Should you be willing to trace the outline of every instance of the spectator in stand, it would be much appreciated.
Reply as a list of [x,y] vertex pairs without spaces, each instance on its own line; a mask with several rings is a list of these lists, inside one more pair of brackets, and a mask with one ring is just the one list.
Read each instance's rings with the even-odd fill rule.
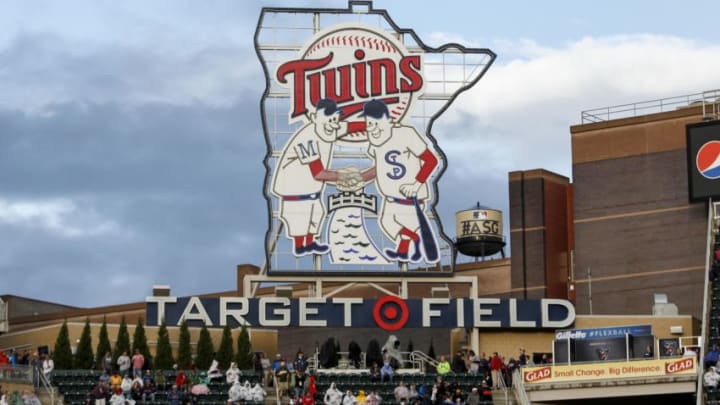
[[387,378],[387,381],[392,382],[394,371],[390,363],[390,357],[386,356],[382,367],[380,370],[380,381],[384,383]]
[[717,345],[715,344],[714,343],[711,349],[706,355],[704,359],[704,364],[706,368],[712,366],[716,366],[718,361],[719,359],[720,361],[720,352]]
[[371,368],[370,366],[369,373],[370,381],[374,383],[380,381],[381,379],[381,374],[380,369],[377,363],[378,362],[373,362]]
[[120,387],[121,390],[126,399],[131,399],[132,381],[129,374],[126,373],[123,377]]
[[23,353],[20,360],[20,364],[25,365],[29,365],[30,363],[30,354],[29,350],[25,349],[23,352]]
[[302,397],[301,404],[302,405],[315,405],[315,401],[313,396],[308,392]]
[[177,385],[172,385],[171,390],[167,393],[167,397],[168,405],[182,405],[182,404],[184,397],[181,391],[179,390]]
[[645,350],[643,354],[643,358],[650,359],[654,358],[654,355],[653,350],[651,345],[646,345]]
[[226,382],[231,385],[235,383],[234,382],[239,380],[240,372],[239,368],[237,366],[236,362],[231,362],[230,366],[226,372]]
[[119,389],[122,383],[122,378],[116,370],[110,377],[109,381],[110,383],[110,388],[113,393],[116,389]]
[[486,380],[483,380],[480,388],[482,396],[482,400],[485,401],[492,402],[492,391]]
[[262,351],[261,356],[261,361],[263,376],[263,385],[268,386],[270,382],[272,377],[271,370],[271,365],[270,361],[267,357],[266,353]]
[[325,405],[340,405],[342,401],[342,392],[336,388],[335,382],[332,382],[330,386],[326,392],[323,399]]
[[109,374],[113,371],[113,369],[112,354],[108,351],[103,358],[103,367],[105,371]]
[[108,373],[107,372],[103,370],[103,371],[100,377],[99,376],[99,381],[101,381],[105,382],[105,384],[109,386],[110,381],[110,377]]
[[178,390],[180,391],[184,390],[188,383],[188,379],[183,370],[181,370],[176,377],[175,381],[175,385],[176,385]]
[[16,366],[18,362],[17,361],[16,355],[14,349],[10,349],[8,356],[8,362],[10,366]]
[[279,352],[277,355],[276,353],[276,358],[273,362],[271,366],[272,373],[274,374],[279,369],[281,362],[283,362],[282,356]]
[[294,396],[299,399],[302,398],[305,391],[305,381],[306,375],[301,371],[296,369],[294,374]]
[[166,388],[166,378],[164,373],[162,369],[159,369],[155,370],[154,382],[157,388],[161,390],[165,390]]
[[479,405],[481,400],[481,397],[477,387],[473,387],[471,390],[470,394],[468,396],[466,403],[466,405]]
[[398,386],[394,389],[393,393],[395,397],[396,402],[406,402],[410,399],[410,394],[408,389],[402,381],[398,384]]
[[9,402],[9,395],[8,391],[0,391],[0,405],[9,405],[8,400]]
[[210,367],[207,374],[207,377],[209,381],[217,380],[221,379],[223,374],[222,373],[219,366],[219,362],[215,359],[213,359]]
[[520,348],[519,350],[520,352],[519,356],[518,363],[520,367],[526,366],[528,362],[528,357],[524,348]]
[[549,364],[549,360],[547,354],[542,354],[540,364]]
[[382,400],[381,396],[375,391],[371,391],[369,395],[367,396],[366,400],[366,404],[369,405],[380,405]]
[[490,362],[490,366],[492,383],[493,388],[500,388],[500,380],[502,377],[502,372],[504,364],[498,353],[494,352],[493,356]]
[[116,389],[113,394],[109,401],[109,405],[125,405],[126,401],[126,399],[123,395],[121,390],[120,389]]
[[149,369],[147,369],[144,374],[142,379],[143,383],[143,386],[147,384],[148,381],[153,381],[154,383],[154,377],[151,370]]
[[453,391],[451,398],[450,398],[453,404],[463,404],[464,402],[464,396],[460,387],[456,387]]
[[342,405],[353,405],[357,404],[355,396],[352,393],[352,392],[348,390],[343,397],[342,401]]
[[486,375],[488,375],[490,371],[488,355],[484,352],[479,356],[479,374]]
[[279,366],[274,375],[276,383],[278,384],[278,388],[279,398],[280,399],[285,395],[289,395],[289,387],[290,373],[288,369],[285,361],[281,361]]
[[304,357],[304,355],[302,351],[298,351],[296,355],[296,357],[293,363],[293,367],[295,371],[299,371],[304,374],[306,373],[308,365],[307,361]]
[[51,381],[51,377],[54,369],[54,362],[50,355],[44,355],[43,359],[42,366],[43,373],[48,382]]
[[131,363],[133,371],[133,377],[142,377],[142,370],[144,366],[145,361],[144,356],[140,353],[139,349],[134,349],[134,355],[132,356]]
[[467,370],[462,351],[458,351],[453,359],[452,366],[451,368],[454,373],[459,374],[463,374],[467,373]]
[[155,402],[155,395],[157,390],[153,380],[147,380],[143,386],[142,393],[142,403],[151,402]]
[[444,355],[441,355],[439,363],[436,368],[437,370],[437,374],[439,375],[443,375],[447,374],[451,371],[451,367],[449,363]]
[[250,392],[250,395],[252,399],[255,403],[260,404],[264,403],[266,394],[265,390],[257,383],[256,382]]
[[124,376],[124,375],[128,373],[131,366],[131,360],[126,351],[125,351],[118,357],[117,362],[117,364],[119,369],[119,373]]
[[706,371],[703,376],[704,386],[707,388],[717,389],[720,381],[720,374],[715,366],[711,366]]
[[470,364],[469,371],[471,375],[476,376],[478,375],[480,368],[480,360],[479,356],[477,356],[473,350],[470,350],[468,354],[468,359]]
[[366,398],[364,390],[360,389],[358,392],[358,394],[355,398],[355,403],[360,404],[365,404],[366,402]]
[[133,380],[131,391],[131,396],[132,400],[137,402],[141,400],[143,396],[143,387],[142,380],[138,378],[137,378]]
[[106,400],[109,395],[110,391],[106,382],[101,379],[94,388],[92,392],[92,396],[95,405],[106,405]]
[[412,402],[413,399],[419,398],[419,394],[414,384],[410,384],[408,388],[409,394],[409,398]]

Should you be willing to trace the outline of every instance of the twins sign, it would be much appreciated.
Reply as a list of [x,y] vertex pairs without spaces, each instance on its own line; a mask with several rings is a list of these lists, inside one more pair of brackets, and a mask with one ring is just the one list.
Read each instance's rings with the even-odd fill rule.
[[[270,213],[270,223],[266,239],[266,252],[270,270],[314,270],[397,269],[409,265],[430,266],[440,262],[440,241],[449,242],[433,209],[437,201],[437,183],[445,166],[444,156],[431,132],[433,122],[459,94],[478,81],[495,57],[489,50],[469,50],[453,43],[435,49],[425,46],[412,31],[398,28],[383,10],[373,10],[369,2],[351,2],[348,10],[324,9],[263,9],[256,36],[256,46],[267,77],[267,87],[262,102],[263,122],[267,144],[265,193]],[[263,42],[266,18],[302,14],[313,15],[311,33],[300,45],[293,46],[284,42],[282,24],[272,24],[275,43]],[[451,73],[444,60],[467,54],[475,54]],[[289,24],[287,42],[296,42],[303,31]],[[358,14],[375,17],[359,23]],[[359,11],[354,8],[359,3],[366,8]],[[352,23],[341,21],[345,13]],[[332,24],[324,26],[325,18],[333,20]]]

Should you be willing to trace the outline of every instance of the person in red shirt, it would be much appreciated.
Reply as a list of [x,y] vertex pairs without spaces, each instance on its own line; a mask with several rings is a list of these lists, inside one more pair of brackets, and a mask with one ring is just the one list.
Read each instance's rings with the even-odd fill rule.
[[502,371],[504,364],[501,358],[497,352],[494,352],[492,359],[491,357],[490,365],[493,388],[500,388],[500,380],[502,377]]
[[187,378],[184,371],[180,371],[176,377],[175,386],[176,384],[179,390],[183,390],[187,384],[188,382]]
[[315,401],[313,396],[308,390],[302,398],[302,400],[301,404],[304,405],[315,405]]
[[142,371],[144,364],[145,360],[143,355],[139,351],[139,349],[135,349],[134,354],[132,357],[131,361],[133,372],[133,378],[142,378]]

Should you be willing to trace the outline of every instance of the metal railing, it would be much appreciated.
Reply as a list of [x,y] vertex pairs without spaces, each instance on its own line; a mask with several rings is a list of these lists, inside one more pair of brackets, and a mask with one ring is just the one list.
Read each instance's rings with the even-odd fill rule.
[[518,368],[513,371],[513,375],[512,380],[515,396],[518,401],[520,405],[531,405],[525,389],[524,384],[522,373],[520,368]]
[[35,375],[34,377],[38,383],[38,388],[46,391],[50,398],[50,404],[53,405],[55,404],[55,391],[46,375],[42,371],[39,367],[32,367],[33,371]]
[[655,113],[665,112],[687,107],[702,106],[703,117],[709,119],[718,119],[720,110],[720,89],[716,89],[693,94],[653,100],[586,110],[581,112],[581,123],[584,124],[594,123]]
[[55,391],[40,367],[36,367],[31,365],[6,365],[0,368],[0,383],[14,383],[31,385],[37,390],[41,390],[46,391],[50,399],[50,404],[55,404]]
[[408,357],[413,367],[421,370],[425,369],[425,365],[430,365],[433,367],[437,368],[439,362],[435,359],[420,351],[414,351],[410,353]]
[[497,382],[493,381],[493,385],[496,385],[495,384],[499,385],[502,391],[503,391],[504,401],[503,403],[507,405],[507,404],[511,403],[509,401],[509,396],[508,387],[505,381],[504,376],[500,372],[500,377]]

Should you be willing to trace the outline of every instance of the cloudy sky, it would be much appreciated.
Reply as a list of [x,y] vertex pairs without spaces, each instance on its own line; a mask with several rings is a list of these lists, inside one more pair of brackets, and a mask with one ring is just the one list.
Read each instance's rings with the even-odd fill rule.
[[[13,0],[4,2],[0,16],[0,292],[80,306],[95,306],[143,300],[153,283],[169,284],[177,295],[230,290],[235,284],[235,265],[245,263],[262,264],[267,213],[262,195],[264,145],[258,109],[264,79],[251,40],[262,5],[346,7],[346,0],[309,2],[237,1],[55,1]],[[460,97],[434,128],[448,157],[448,168],[440,184],[439,213],[451,233],[454,212],[478,202],[507,211],[507,172],[541,167],[571,177],[569,126],[580,122],[581,110],[690,94],[720,88],[720,40],[716,28],[720,1],[622,1],[588,2],[375,1],[375,8],[385,8],[400,26],[414,28],[427,44],[437,46],[449,41],[493,49],[499,57],[477,86]]]

